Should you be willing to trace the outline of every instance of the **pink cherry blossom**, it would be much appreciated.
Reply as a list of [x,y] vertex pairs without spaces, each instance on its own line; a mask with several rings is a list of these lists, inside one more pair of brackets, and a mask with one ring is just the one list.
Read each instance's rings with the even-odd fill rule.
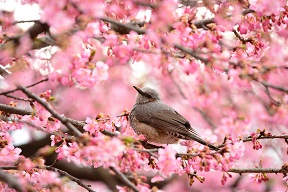
[[179,158],[176,159],[176,151],[170,146],[172,145],[168,145],[163,149],[159,148],[161,149],[158,150],[159,156],[157,163],[158,166],[162,173],[167,177],[171,176],[171,174],[176,172],[181,171],[178,169],[181,169],[181,159]]

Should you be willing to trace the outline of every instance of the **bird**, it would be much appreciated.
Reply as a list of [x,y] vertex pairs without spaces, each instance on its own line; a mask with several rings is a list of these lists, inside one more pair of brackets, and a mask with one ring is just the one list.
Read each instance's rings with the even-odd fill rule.
[[209,143],[202,139],[199,135],[191,126],[188,120],[187,121],[184,117],[171,107],[163,102],[160,98],[156,90],[148,87],[140,88],[133,86],[136,90],[138,92],[135,105],[133,107],[129,115],[129,122],[131,126],[138,135],[144,135],[147,141],[159,144],[173,144],[177,143],[180,139],[189,140],[193,140],[198,142],[208,147],[213,150],[220,150],[219,148]]

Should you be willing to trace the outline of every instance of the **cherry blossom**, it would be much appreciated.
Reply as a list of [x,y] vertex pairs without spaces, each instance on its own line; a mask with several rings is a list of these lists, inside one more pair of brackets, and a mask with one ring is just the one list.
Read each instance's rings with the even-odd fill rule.
[[[287,40],[288,8],[287,1],[281,0],[273,2],[266,0],[222,1],[188,1],[166,0],[141,1],[121,0],[110,1],[88,0],[28,0],[14,1],[1,1],[0,16],[0,130],[0,191],[102,191],[104,186],[112,191],[208,191],[212,188],[221,191],[228,191],[232,185],[234,191],[265,191],[283,191],[287,190],[287,129],[288,121]],[[135,102],[136,93],[133,86],[155,88],[164,102],[170,105],[185,118],[204,140],[220,148],[215,151],[195,141],[182,140],[172,145],[149,143],[143,135],[137,135],[129,123],[129,114]],[[26,11],[18,11],[26,7],[34,7],[35,20],[22,20],[20,14],[31,15]]]

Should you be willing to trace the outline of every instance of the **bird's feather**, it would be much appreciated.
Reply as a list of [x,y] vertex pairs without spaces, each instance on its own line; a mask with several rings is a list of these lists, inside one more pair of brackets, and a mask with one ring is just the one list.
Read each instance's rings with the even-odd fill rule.
[[[204,145],[207,145],[211,148],[215,150],[219,150],[218,148],[208,143],[200,137],[196,131],[192,128],[187,120],[181,115],[171,107],[166,104],[160,100],[158,93],[154,89],[148,88],[140,88],[133,86],[138,92],[136,103],[131,111],[129,116],[129,120],[131,125],[135,130],[135,131],[142,132],[146,137],[155,139],[148,133],[155,130],[157,132],[155,133],[156,137],[163,134],[171,138],[177,138],[190,140],[191,139],[196,141]],[[165,141],[170,140],[165,137]],[[153,130],[149,129],[153,127]]]
[[[147,103],[143,105],[135,105],[131,112],[131,116],[132,115],[140,122],[144,123],[153,127],[157,129],[165,131],[170,132],[169,134],[175,135],[179,138],[184,139],[192,139],[204,145],[207,145],[211,147],[208,143],[201,138],[200,137],[196,131],[191,127],[189,123],[185,118],[172,108],[164,103],[160,101],[157,101],[157,104],[154,102]],[[216,148],[213,145],[212,148]],[[177,133],[178,134],[173,134],[173,133]]]

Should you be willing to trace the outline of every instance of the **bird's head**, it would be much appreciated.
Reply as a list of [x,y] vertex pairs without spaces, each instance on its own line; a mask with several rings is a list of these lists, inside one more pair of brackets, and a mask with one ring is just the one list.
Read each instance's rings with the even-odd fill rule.
[[155,101],[160,100],[159,93],[158,95],[157,91],[151,88],[145,87],[141,89],[135,86],[133,86],[137,91],[138,93],[136,101],[136,104],[142,104],[151,102]]

